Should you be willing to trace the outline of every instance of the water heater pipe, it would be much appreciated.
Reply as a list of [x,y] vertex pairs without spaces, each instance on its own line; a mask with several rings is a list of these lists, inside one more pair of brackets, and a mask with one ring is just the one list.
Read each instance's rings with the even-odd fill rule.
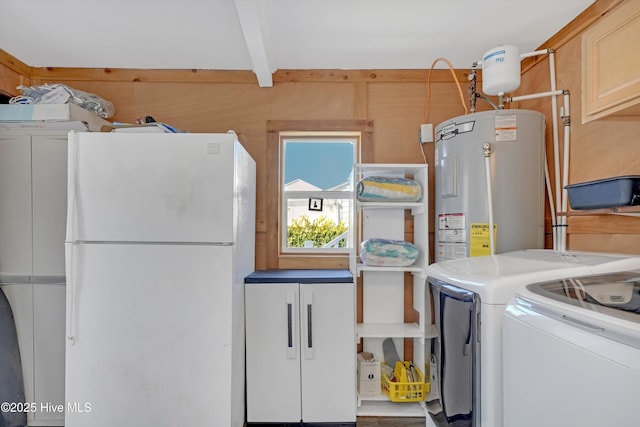
[[548,54],[553,51],[550,49],[544,49],[540,50],[521,54],[520,57],[521,60],[525,58],[537,56],[545,54]]
[[[561,111],[562,119],[564,127],[563,153],[562,202],[562,211],[567,213],[568,207],[568,194],[565,187],[568,185],[569,165],[569,157],[570,125],[569,102],[569,91],[564,91],[564,105]],[[567,217],[562,215],[560,227],[562,238],[562,244],[561,251],[566,251],[567,225]]]
[[510,97],[505,98],[505,102],[512,102],[540,98],[549,96],[560,95],[564,94],[564,90],[553,90],[555,91],[544,92],[533,94],[525,95]]
[[[549,54],[550,81],[551,91],[535,94],[512,97],[507,97],[504,102],[511,102],[538,98],[550,96],[552,103],[552,120],[553,154],[555,178],[555,207],[554,203],[554,197],[552,193],[546,151],[545,152],[545,179],[550,207],[553,234],[553,249],[566,252],[566,240],[567,230],[566,217],[558,217],[556,210],[567,211],[567,192],[563,189],[568,183],[570,120],[569,109],[569,92],[565,90],[557,90],[556,85],[555,59],[553,49],[548,49],[522,54],[521,58],[536,56],[542,54]],[[562,169],[560,168],[558,118],[557,95],[564,95],[564,111],[562,116],[564,124],[564,139],[563,144],[564,152]]]
[[[559,209],[561,205],[561,191],[560,170],[559,147],[557,99],[555,95],[551,97],[552,107],[553,145],[554,153],[553,151],[555,179],[555,191],[556,207]],[[557,89],[556,84],[555,59],[554,52],[550,49],[549,58],[550,82],[551,90],[552,92]],[[556,221],[553,228],[555,233],[557,234],[556,240],[559,246],[553,248],[564,252],[566,246],[564,242],[564,234],[561,230],[566,228],[562,226],[558,227],[558,221],[556,217]]]
[[493,206],[492,200],[491,169],[491,163],[490,159],[491,153],[491,144],[486,142],[483,146],[483,150],[485,161],[486,182],[487,192],[487,199],[489,230],[490,254],[493,255],[495,254],[494,236],[494,229]]
[[556,217],[555,204],[554,202],[549,173],[548,160],[546,146],[544,143],[544,164],[545,184],[550,207],[552,226],[552,231],[553,247],[555,250],[558,246],[556,228]]

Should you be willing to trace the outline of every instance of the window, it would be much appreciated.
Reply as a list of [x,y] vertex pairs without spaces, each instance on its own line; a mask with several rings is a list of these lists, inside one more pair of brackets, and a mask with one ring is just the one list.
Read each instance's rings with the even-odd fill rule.
[[359,142],[359,135],[334,135],[323,133],[305,135],[283,132],[281,136],[280,152],[281,162],[281,224],[287,224],[281,228],[281,253],[318,253],[323,254],[346,253],[352,244],[349,238],[349,231],[351,227],[351,205],[350,200],[353,189],[353,165],[357,157]]
[[351,242],[349,234],[352,224],[351,199],[354,188],[353,175],[353,164],[367,159],[370,146],[372,122],[362,120],[347,121],[268,121],[268,194],[266,236],[267,268],[346,268],[348,264],[348,253]]

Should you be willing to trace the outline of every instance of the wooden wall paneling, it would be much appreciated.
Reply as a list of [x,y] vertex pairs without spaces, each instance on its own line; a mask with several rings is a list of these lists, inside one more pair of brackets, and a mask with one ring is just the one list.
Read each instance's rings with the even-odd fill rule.
[[21,93],[16,87],[20,85],[29,86],[31,83],[29,78],[30,72],[30,67],[0,48],[0,93],[10,96],[17,96]]
[[354,83],[354,101],[353,112],[354,119],[368,119],[368,84],[365,82]]
[[[279,167],[275,168],[267,166],[267,173],[265,177],[266,187],[265,209],[266,213],[265,253],[261,264],[267,269],[279,269],[278,241],[278,232],[279,212],[278,214],[279,192],[278,177],[277,172]],[[267,165],[278,165],[280,156],[279,153],[279,130],[272,130],[267,127],[268,136],[266,148],[267,154],[266,159]]]
[[[572,38],[564,39],[562,46],[555,50],[555,57],[558,89],[568,89],[570,93],[570,114],[571,118],[569,184],[622,175],[640,174],[640,157],[634,153],[640,153],[640,142],[637,137],[640,131],[640,122],[636,120],[602,119],[581,125],[581,75],[582,57],[580,32],[576,32]],[[640,218],[605,215],[585,217],[568,217],[568,250],[582,250],[636,253],[638,249],[634,249],[640,233]],[[524,73],[518,94],[543,92],[549,90],[548,57],[537,62]],[[519,102],[518,107],[541,111],[546,115],[547,121],[546,144],[548,152],[552,149],[550,99],[536,100]],[[597,2],[606,4],[605,12],[620,3],[619,1]],[[559,127],[559,145],[562,152],[563,128],[561,121]],[[558,107],[563,105],[563,98],[558,96]],[[550,162],[550,173],[554,182],[553,166]],[[562,165],[562,153],[559,159]]]
[[640,255],[640,234],[621,234],[603,233],[585,234],[573,233],[568,235],[568,249],[577,251],[604,252]]
[[16,96],[20,94],[20,91],[16,88],[20,85],[29,85],[29,80],[20,74],[9,68],[1,64],[0,65],[0,93],[11,97]]
[[[321,82],[328,83],[332,82],[355,83],[359,82],[378,83],[390,83],[427,82],[428,70],[424,69],[402,69],[370,70],[345,70],[317,69],[315,70],[279,70],[274,73],[273,78],[274,82],[284,83],[285,82]],[[431,82],[450,82],[452,78],[449,70],[435,69],[431,75]],[[460,81],[466,81],[466,70],[453,70]]]
[[374,153],[373,163],[423,163],[418,136],[418,131],[423,120],[426,95],[426,85],[422,83],[371,83],[369,87],[369,117],[376,122]]
[[608,215],[576,216],[567,218],[570,229],[572,234],[596,234],[601,233],[622,234],[638,234],[638,224],[640,217],[634,216],[614,214]]
[[216,70],[207,70],[195,69],[191,70],[139,69],[109,68],[72,68],[50,67],[31,68],[31,77],[43,81],[56,81],[60,82],[71,81],[110,82],[132,82],[179,83],[191,82],[196,83],[245,83],[257,86],[257,80],[254,73],[250,71]]

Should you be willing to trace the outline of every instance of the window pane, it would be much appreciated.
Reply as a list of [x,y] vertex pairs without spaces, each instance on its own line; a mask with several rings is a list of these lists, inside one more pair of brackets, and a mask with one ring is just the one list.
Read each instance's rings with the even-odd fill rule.
[[284,145],[284,171],[283,175],[285,191],[313,190],[338,190],[349,191],[351,187],[351,175],[354,162],[354,141],[301,141],[285,140]]
[[295,248],[318,249],[333,251],[348,248],[348,235],[351,215],[349,199],[324,199],[320,193],[318,196],[311,199],[313,201],[321,201],[322,211],[312,210],[310,206],[310,199],[301,199],[295,198],[287,199],[286,205],[287,209],[287,222],[286,245],[287,249]]

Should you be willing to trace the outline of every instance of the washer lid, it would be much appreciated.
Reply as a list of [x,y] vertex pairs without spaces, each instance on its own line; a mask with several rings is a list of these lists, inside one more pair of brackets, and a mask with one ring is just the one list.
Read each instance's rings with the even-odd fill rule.
[[517,291],[524,288],[527,284],[553,280],[568,277],[640,269],[640,256],[578,252],[563,252],[539,249],[530,249],[499,254],[492,256],[485,256],[438,262],[427,267],[427,276],[479,294],[483,304],[507,304]]
[[640,324],[640,270],[635,270],[596,275],[568,278],[527,285],[527,289],[533,293],[578,307]]

